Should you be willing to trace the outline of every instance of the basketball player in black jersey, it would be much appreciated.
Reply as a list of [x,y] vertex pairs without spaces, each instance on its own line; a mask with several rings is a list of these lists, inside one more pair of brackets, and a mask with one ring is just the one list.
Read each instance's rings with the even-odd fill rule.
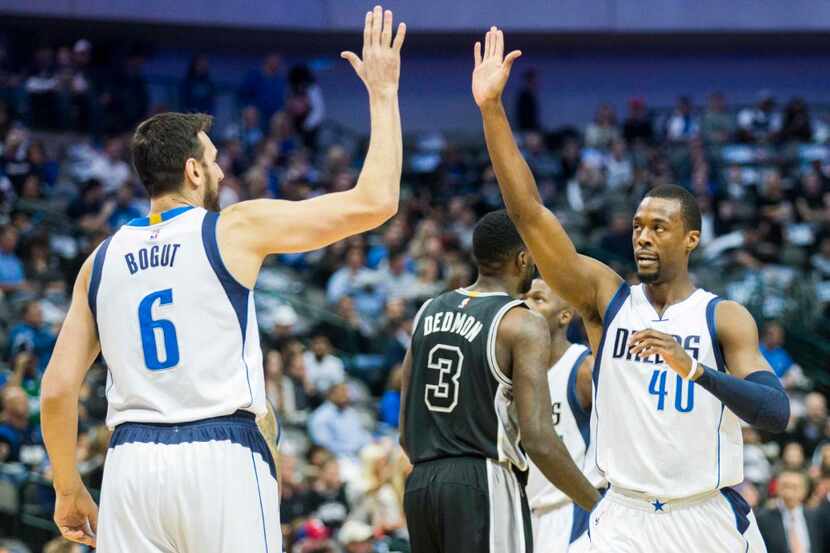
[[589,512],[598,498],[597,492],[577,467],[552,426],[547,380],[551,342],[547,321],[515,298],[529,290],[535,271],[534,263],[512,222],[503,210],[483,216],[473,232],[473,251],[480,275],[470,288],[451,291],[427,301],[416,316],[412,344],[404,360],[403,395],[401,410],[401,442],[414,467],[406,485],[404,504],[413,553],[529,553],[533,551],[528,503],[524,492],[529,456],[547,478]]

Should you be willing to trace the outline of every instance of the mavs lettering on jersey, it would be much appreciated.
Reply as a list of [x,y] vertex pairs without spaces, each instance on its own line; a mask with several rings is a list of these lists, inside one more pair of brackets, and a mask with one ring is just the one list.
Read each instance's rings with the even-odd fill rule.
[[698,289],[683,301],[669,306],[661,317],[648,301],[643,285],[633,286],[623,284],[610,303],[604,316],[602,338],[597,352],[594,373],[594,405],[591,416],[592,434],[595,438],[597,464],[612,485],[669,499],[687,497],[740,483],[743,478],[742,441],[739,419],[714,396],[691,382],[685,381],[657,355],[643,358],[630,354],[628,346],[632,333],[650,328],[672,335],[692,357],[704,364],[726,371],[716,333],[715,308],[719,300],[714,294]]
[[107,424],[111,427],[124,422],[177,423],[227,415],[243,409],[262,416],[266,412],[261,349],[252,292],[235,280],[223,263],[216,239],[217,213],[185,206],[165,212],[152,223],[147,217],[134,220],[123,226],[96,251],[89,288],[89,305],[97,323],[102,352],[108,368],[107,398],[108,402]]

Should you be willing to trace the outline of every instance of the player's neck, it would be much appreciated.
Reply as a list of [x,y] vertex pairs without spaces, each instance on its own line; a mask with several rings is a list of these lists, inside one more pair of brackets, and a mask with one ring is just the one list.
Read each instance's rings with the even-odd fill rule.
[[565,334],[565,329],[560,329],[551,334],[551,352],[548,366],[552,366],[559,361],[572,344],[570,343]]
[[160,213],[179,207],[191,205],[196,205],[196,203],[186,198],[180,194],[170,194],[166,195],[160,196],[151,199],[150,204],[150,213]]
[[647,298],[654,308],[660,313],[671,305],[681,302],[690,296],[696,290],[687,273],[683,276],[669,282],[649,284],[645,284],[645,293]]
[[518,286],[511,286],[511,284],[503,279],[498,277],[484,275],[480,275],[474,284],[466,288],[467,290],[482,293],[502,292],[514,297],[518,295],[517,290]]

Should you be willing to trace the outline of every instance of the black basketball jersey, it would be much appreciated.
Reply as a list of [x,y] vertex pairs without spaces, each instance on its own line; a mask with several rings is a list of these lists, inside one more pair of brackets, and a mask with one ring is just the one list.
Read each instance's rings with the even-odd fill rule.
[[527,470],[527,458],[519,444],[518,420],[514,403],[511,380],[501,372],[496,357],[496,341],[498,325],[509,309],[526,305],[504,293],[476,293],[460,289],[445,293],[427,302],[416,317],[411,349],[412,367],[406,394],[406,408],[403,432],[411,462],[415,463],[441,458],[459,456],[477,456],[512,463],[522,471]]

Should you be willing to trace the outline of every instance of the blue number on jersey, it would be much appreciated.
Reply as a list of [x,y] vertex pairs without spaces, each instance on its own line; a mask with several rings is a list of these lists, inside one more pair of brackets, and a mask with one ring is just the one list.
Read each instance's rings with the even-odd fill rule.
[[649,393],[653,395],[657,395],[659,399],[658,398],[657,410],[660,411],[664,410],[665,400],[665,396],[667,395],[666,386],[666,381],[667,375],[666,371],[662,371],[658,369],[653,372],[649,386]]
[[[689,383],[688,389],[685,395],[685,406],[683,390],[684,381],[680,374],[676,375],[675,398],[675,408],[678,412],[687,413],[693,410],[694,406],[694,383]],[[666,389],[667,371],[665,370],[655,369],[651,377],[648,390],[649,394],[658,396],[657,410],[662,411],[665,407],[665,397],[668,393]]]
[[[175,326],[170,320],[164,319],[153,320],[152,315],[152,308],[158,299],[160,305],[173,304],[172,289],[166,289],[149,294],[142,299],[138,309],[138,313],[143,351],[145,363],[149,370],[160,370],[172,367],[179,363],[179,351]],[[162,333],[165,356],[163,361],[159,360],[155,329],[160,329]]]

